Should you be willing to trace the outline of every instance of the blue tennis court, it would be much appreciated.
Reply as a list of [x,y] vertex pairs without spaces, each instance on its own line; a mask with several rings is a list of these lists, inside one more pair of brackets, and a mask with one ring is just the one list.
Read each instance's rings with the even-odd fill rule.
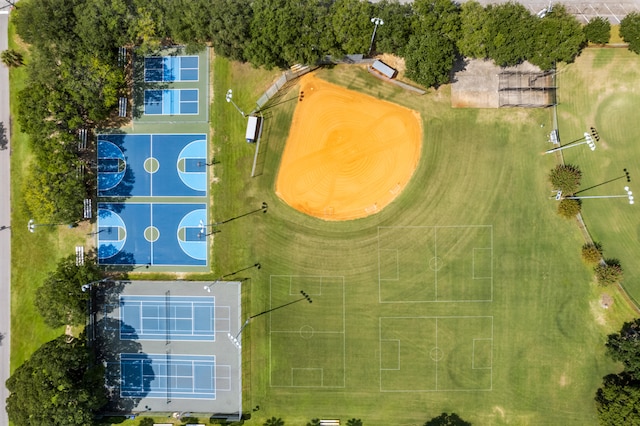
[[120,357],[120,374],[121,384],[120,391],[121,397],[181,399],[216,399],[215,375],[216,369],[216,363],[215,356],[203,355],[182,355],[160,354],[130,353],[122,353]]
[[207,205],[203,203],[98,203],[98,229],[97,233],[98,263],[104,265],[125,265],[206,266],[208,257],[207,242],[209,237],[200,223],[207,223]]
[[157,340],[206,341],[215,341],[215,327],[214,321],[215,297],[161,296],[120,296],[120,317],[121,321],[120,340]]
[[99,134],[97,147],[98,187],[98,195],[103,197],[114,196],[120,197],[125,196],[206,196],[208,187],[207,182],[207,134]]
[[144,82],[169,82],[192,81],[198,81],[199,63],[199,56],[150,56],[144,58]]
[[199,98],[199,93],[198,89],[145,89],[144,96],[144,115],[197,115],[199,110],[198,106]]

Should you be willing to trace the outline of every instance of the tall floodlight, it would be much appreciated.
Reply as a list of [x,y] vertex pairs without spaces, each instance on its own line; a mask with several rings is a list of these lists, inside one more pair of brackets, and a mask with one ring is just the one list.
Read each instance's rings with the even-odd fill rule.
[[374,30],[372,36],[368,53],[368,57],[370,55],[372,50],[373,44],[378,26],[384,24],[383,20],[380,18],[374,17],[370,19],[372,20],[371,21],[374,25]]
[[588,144],[589,147],[593,152],[596,148],[594,138],[591,133],[585,132],[584,137],[576,141],[563,146],[562,146],[545,151],[545,154],[553,153],[554,152],[584,144]]
[[228,89],[227,93],[226,94],[226,100],[228,103],[232,103],[237,110],[241,113],[244,118],[246,115],[238,106],[233,100],[233,93],[232,89]]
[[574,196],[566,197],[564,198],[571,199],[592,199],[601,198],[599,199],[606,198],[627,198],[629,202],[629,204],[633,205],[634,203],[634,197],[632,192],[628,186],[625,186],[623,190],[627,193],[623,195],[611,195],[589,196]]

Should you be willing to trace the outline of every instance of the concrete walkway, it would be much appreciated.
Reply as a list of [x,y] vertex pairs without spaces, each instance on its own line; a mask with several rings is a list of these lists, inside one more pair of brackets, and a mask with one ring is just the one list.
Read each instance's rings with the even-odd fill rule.
[[[10,290],[11,276],[11,259],[10,196],[10,121],[9,98],[9,76],[8,69],[0,63],[0,122],[3,126],[4,132],[0,141],[0,333],[1,337],[0,344],[0,401],[3,408],[0,412],[0,425],[8,425],[9,421],[4,406],[9,393],[4,385],[10,374],[11,310],[10,306],[11,294]],[[0,9],[0,52],[6,50],[8,46],[8,9]],[[6,5],[4,1],[0,0],[0,7]]]

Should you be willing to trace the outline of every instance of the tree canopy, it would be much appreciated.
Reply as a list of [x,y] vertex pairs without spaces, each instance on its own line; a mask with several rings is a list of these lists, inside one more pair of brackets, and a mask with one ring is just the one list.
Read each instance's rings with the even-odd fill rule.
[[31,357],[13,373],[6,383],[9,393],[6,408],[10,421],[17,426],[66,426],[94,424],[94,414],[107,403],[103,379],[103,367],[93,362],[91,353],[86,346],[84,336],[68,341],[64,335],[45,344],[35,351]]
[[605,263],[596,265],[594,269],[595,274],[597,283],[602,286],[606,286],[616,284],[621,282],[623,278],[623,270],[620,263],[617,259],[605,259]]
[[583,27],[583,31],[585,35],[586,41],[596,44],[603,44],[608,43],[610,38],[611,26],[610,22],[606,19],[599,16],[594,18]]
[[581,177],[581,170],[576,166],[568,164],[560,164],[550,171],[549,179],[553,189],[562,191],[564,196],[572,195],[576,192],[580,185]]
[[75,254],[60,260],[55,271],[51,272],[36,292],[35,305],[47,324],[53,328],[65,325],[80,325],[85,323],[87,315],[87,304],[89,300],[89,292],[82,292],[82,285],[100,280],[104,276],[93,256],[86,256],[84,264],[80,266],[75,265]]
[[442,414],[426,422],[423,426],[471,426],[471,423],[463,420],[460,416],[455,413],[450,413],[443,412]]
[[640,13],[636,12],[631,12],[624,17],[620,22],[619,33],[622,38],[628,45],[628,49],[636,53],[640,53]]

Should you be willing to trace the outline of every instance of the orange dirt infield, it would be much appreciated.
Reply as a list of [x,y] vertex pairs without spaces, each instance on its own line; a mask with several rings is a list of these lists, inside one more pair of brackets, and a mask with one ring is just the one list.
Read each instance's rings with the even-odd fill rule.
[[418,164],[421,150],[422,133],[420,115],[415,111],[334,85],[308,74],[301,79],[300,96],[284,151],[276,183],[276,194],[293,208],[312,216],[327,220],[349,220],[368,216],[381,210],[397,197],[409,181]]

